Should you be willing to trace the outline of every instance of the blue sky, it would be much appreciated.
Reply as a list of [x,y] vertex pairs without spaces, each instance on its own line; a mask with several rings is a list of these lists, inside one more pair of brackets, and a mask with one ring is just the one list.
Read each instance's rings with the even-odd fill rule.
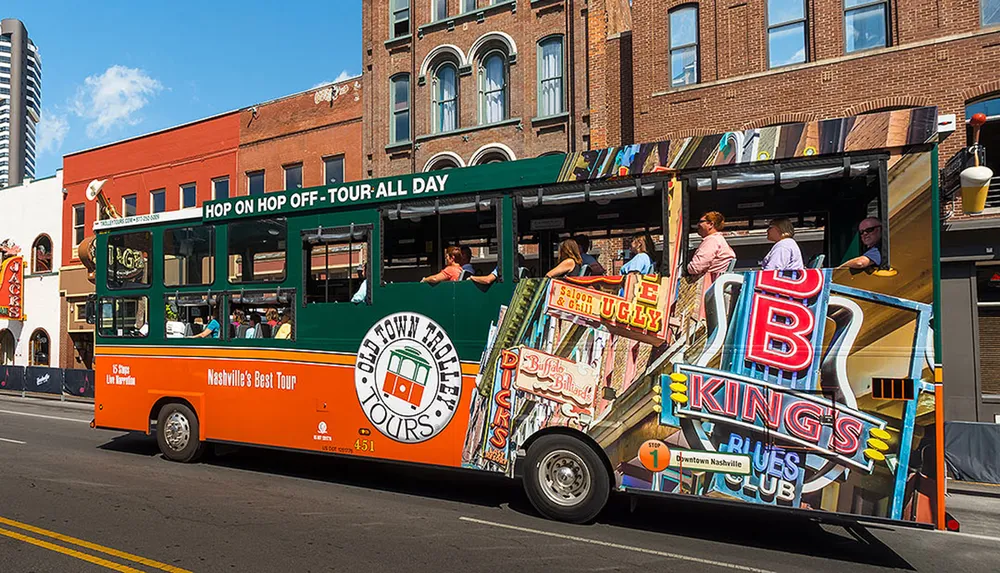
[[175,0],[150,2],[118,0],[2,0],[0,18],[22,19],[42,56],[42,120],[39,131],[36,177],[48,176],[61,166],[64,154],[198,119],[308,89],[318,84],[361,73],[361,0],[322,0],[269,2],[264,0]]

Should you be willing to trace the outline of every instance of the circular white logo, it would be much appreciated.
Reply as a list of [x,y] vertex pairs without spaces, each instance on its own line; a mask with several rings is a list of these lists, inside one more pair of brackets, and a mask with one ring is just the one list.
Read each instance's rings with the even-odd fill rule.
[[402,443],[418,443],[430,439],[442,431],[452,419],[461,397],[462,383],[461,365],[456,349],[444,329],[434,321],[422,315],[409,312],[400,312],[383,318],[370,328],[359,347],[355,369],[355,380],[358,399],[367,418],[383,435]]

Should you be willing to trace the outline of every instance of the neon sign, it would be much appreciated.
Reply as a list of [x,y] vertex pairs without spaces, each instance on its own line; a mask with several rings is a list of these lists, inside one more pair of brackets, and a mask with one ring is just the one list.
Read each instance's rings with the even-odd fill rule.
[[23,321],[23,258],[18,256],[5,259],[0,267],[0,317],[5,317],[10,320]]
[[[613,333],[659,346],[666,340],[667,332],[665,317],[666,313],[666,287],[661,285],[659,276],[631,274],[620,279],[610,279],[614,285],[624,281],[623,296],[602,292],[596,289],[579,286],[560,280],[551,280],[547,299],[548,313],[593,326],[603,326]],[[609,283],[608,277],[590,279],[595,282]],[[578,279],[573,282],[585,282],[585,279]]]
[[498,361],[493,395],[490,406],[490,417],[489,430],[490,434],[483,457],[495,463],[503,469],[509,464],[508,450],[513,402],[513,396],[511,388],[518,364],[519,358],[517,349],[509,350],[503,349]]

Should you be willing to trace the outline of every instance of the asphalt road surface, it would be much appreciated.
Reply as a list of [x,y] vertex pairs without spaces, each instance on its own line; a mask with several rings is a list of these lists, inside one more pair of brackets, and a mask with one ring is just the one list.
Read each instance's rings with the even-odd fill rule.
[[[774,515],[756,510],[671,499],[637,499],[617,494],[595,525],[576,526],[546,521],[535,514],[516,483],[491,476],[235,447],[201,464],[186,465],[164,461],[150,437],[89,429],[89,410],[0,397],[0,568],[1,572],[225,572],[509,571],[518,573],[570,571],[849,572],[898,570],[963,572],[1000,570],[1000,538],[985,535],[951,534],[887,525],[848,527],[820,523],[803,516]],[[990,516],[977,515],[978,522],[989,528]]]

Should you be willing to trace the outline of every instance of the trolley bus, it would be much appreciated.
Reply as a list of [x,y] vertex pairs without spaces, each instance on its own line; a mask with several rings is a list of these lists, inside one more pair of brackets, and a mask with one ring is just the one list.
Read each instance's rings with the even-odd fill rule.
[[[195,462],[209,443],[230,443],[480,470],[520,477],[536,510],[552,519],[586,523],[600,512],[612,490],[655,492],[921,523],[940,523],[943,510],[940,333],[934,330],[939,289],[936,107],[902,110],[559,155],[206,202],[203,208],[96,222],[96,427],[154,433],[166,459]],[[698,229],[709,211],[725,215],[723,234],[736,255],[720,272],[694,273],[688,266],[703,241]],[[761,271],[770,221],[787,217],[805,263],[798,269]],[[571,238],[591,260],[560,277],[545,276],[560,263],[559,245]],[[430,284],[422,279],[442,271],[447,247],[461,248],[462,279]],[[635,273],[627,263],[643,251],[651,267]],[[843,266],[868,252],[866,269]]]

